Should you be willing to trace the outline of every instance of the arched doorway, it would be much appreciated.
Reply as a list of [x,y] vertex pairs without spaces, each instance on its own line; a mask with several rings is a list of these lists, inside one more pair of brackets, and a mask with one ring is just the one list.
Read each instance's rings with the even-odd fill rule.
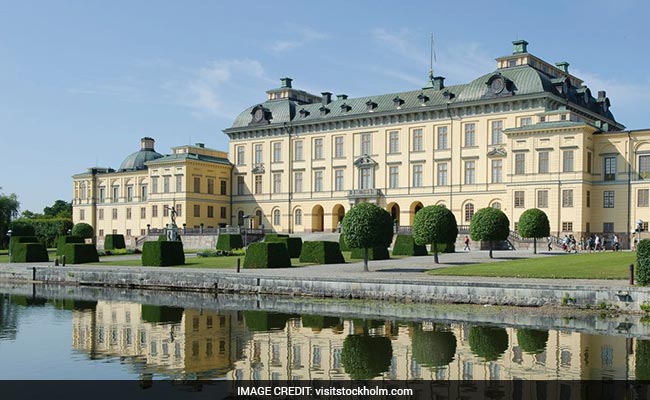
[[338,232],[338,228],[340,222],[341,223],[343,218],[345,214],[345,210],[344,206],[338,204],[333,207],[332,214],[332,231],[334,232]]
[[422,209],[424,207],[422,203],[418,201],[411,204],[410,209],[410,225],[413,226],[416,213]]
[[312,208],[312,232],[323,232],[324,222],[324,211],[322,206],[317,205]]
[[238,213],[237,222],[238,220],[238,226],[243,227],[244,225],[244,211],[242,210],[241,209]]
[[255,217],[253,220],[253,229],[263,229],[263,216],[262,211],[258,209],[255,213]]
[[396,203],[389,203],[387,207],[387,210],[390,214],[393,221],[396,226],[400,226],[400,208],[398,204]]

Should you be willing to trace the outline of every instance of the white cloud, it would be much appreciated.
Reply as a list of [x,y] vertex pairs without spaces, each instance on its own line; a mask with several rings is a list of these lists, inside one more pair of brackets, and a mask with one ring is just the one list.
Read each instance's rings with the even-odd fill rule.
[[314,30],[308,27],[292,26],[288,26],[286,30],[292,33],[292,38],[290,39],[279,40],[274,42],[271,46],[272,52],[279,53],[296,49],[315,41],[327,39],[328,35]]

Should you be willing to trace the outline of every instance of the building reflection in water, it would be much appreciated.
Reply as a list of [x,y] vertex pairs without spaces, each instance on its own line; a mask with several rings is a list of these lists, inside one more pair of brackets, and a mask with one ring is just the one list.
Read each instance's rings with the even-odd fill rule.
[[141,376],[157,375],[174,378],[225,378],[233,380],[333,380],[350,379],[453,380],[574,379],[578,380],[627,379],[636,376],[650,376],[650,367],[642,361],[635,363],[635,354],[650,354],[650,342],[638,340],[635,347],[630,339],[620,336],[602,336],[572,332],[474,326],[464,323],[441,324],[432,322],[408,323],[345,319],[324,316],[279,314],[256,311],[225,312],[140,305],[136,303],[98,301],[95,309],[73,310],[73,347],[94,359],[114,357],[131,364]]

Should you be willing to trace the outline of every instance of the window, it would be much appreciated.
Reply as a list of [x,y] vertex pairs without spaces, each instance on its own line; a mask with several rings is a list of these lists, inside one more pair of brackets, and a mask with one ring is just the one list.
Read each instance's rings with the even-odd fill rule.
[[169,207],[165,205],[163,207],[163,217],[168,217],[169,215]]
[[86,183],[83,182],[79,184],[79,197],[81,200],[85,200],[87,196],[87,192]]
[[413,165],[413,187],[421,187],[422,185],[422,165]]
[[132,185],[128,185],[126,189],[127,189],[127,197],[126,201],[128,202],[132,202],[133,200],[133,187]]
[[178,217],[182,216],[182,204],[176,204],[175,209],[176,207],[176,214]]
[[237,176],[237,194],[239,195],[243,195],[244,193],[245,185],[244,176]]
[[363,168],[359,170],[360,176],[360,189],[368,189],[372,188],[372,184],[371,180],[372,176],[372,172],[370,168]]
[[440,150],[448,149],[448,129],[446,126],[442,126],[437,128],[437,149]]
[[227,195],[227,181],[225,180],[220,180],[220,194],[223,195]]
[[254,193],[257,194],[261,194],[262,192],[262,176],[260,175],[255,175],[254,180]]
[[225,207],[220,207],[220,218],[222,219],[226,219],[227,217],[227,208]]
[[101,229],[99,231],[99,237],[103,237],[104,235],[104,231],[105,230]]
[[299,140],[294,143],[294,160],[297,161],[302,161],[304,160],[303,155],[303,140]]
[[637,193],[637,206],[640,207],[648,207],[649,205],[649,198],[650,190],[648,189],[639,189]]
[[112,219],[115,220],[118,218],[118,210],[117,208],[113,208],[112,211]]
[[112,202],[115,203],[119,201],[119,186],[113,186],[112,189]]
[[520,127],[523,127],[531,125],[532,121],[532,118],[530,117],[522,117],[520,120]]
[[294,179],[294,192],[295,192],[299,193],[303,191],[303,173],[301,172],[295,172]]
[[170,191],[170,177],[168,176],[164,176],[163,179],[163,193],[169,193]]
[[243,146],[237,146],[236,155],[237,153],[237,160],[236,158],[237,165],[245,165],[245,147]]
[[141,207],[140,210],[140,217],[141,219],[145,219],[146,217],[146,207]]
[[364,155],[368,155],[372,153],[371,142],[371,134],[369,133],[364,133],[362,134],[361,135],[361,154]]
[[281,174],[279,173],[274,173],[273,176],[273,193],[281,193]]
[[80,213],[80,220],[84,220],[85,218],[85,210],[81,209],[79,215]]
[[549,171],[549,152],[547,151],[543,151],[538,153],[538,172],[541,173],[548,173]]
[[562,222],[562,231],[565,232],[572,232],[573,230],[573,223],[571,222]]
[[129,208],[126,208],[126,219],[129,220],[132,218],[132,210],[129,206]]
[[200,205],[196,204],[198,205],[194,205],[193,210],[194,217],[200,217]]
[[215,183],[214,179],[210,178],[208,178],[207,181],[207,193],[210,194],[214,194],[214,189]]
[[603,207],[606,208],[614,208],[614,204],[615,192],[613,191],[604,191],[603,194]]
[[152,177],[152,193],[158,193],[158,177]]
[[193,178],[194,188],[194,193],[200,193],[201,183],[200,185],[201,181],[200,177],[195,177]]
[[612,222],[604,222],[603,225],[603,232],[606,233],[611,233],[615,232],[614,227],[614,223]]
[[639,157],[639,167],[638,165],[639,173],[639,179],[646,179],[650,178],[650,155],[642,155],[640,156]]
[[566,150],[564,151],[563,152],[563,172],[573,172],[574,170],[574,151],[572,150]]
[[525,192],[523,191],[515,191],[514,194],[514,207],[517,208],[524,208],[525,206]]
[[492,208],[499,209],[499,211],[502,207],[500,202],[493,202],[491,206]]
[[273,224],[276,225],[280,225],[281,215],[280,210],[276,209],[273,213]]
[[302,213],[301,209],[297,209],[295,210],[295,214],[294,221],[295,225],[302,225]]
[[254,165],[258,165],[263,163],[263,145],[261,144],[255,144],[254,147]]
[[344,157],[344,137],[342,136],[338,136],[336,137],[335,138],[335,157],[340,158]]
[[392,131],[390,132],[389,133],[389,153],[395,154],[399,152],[399,132],[397,131]]
[[445,186],[449,183],[447,183],[448,169],[447,163],[438,163],[437,168],[437,182],[438,186]]
[[282,146],[281,142],[274,142],[273,145],[273,162],[281,162],[282,160],[282,156],[281,158],[282,152]]
[[175,192],[179,193],[182,192],[183,192],[182,181],[182,175],[179,175],[175,176]]
[[398,188],[399,186],[399,167],[397,166],[390,166],[389,169],[389,188]]
[[98,212],[98,218],[99,220],[103,220],[104,218],[104,209],[99,209]]
[[314,174],[314,192],[320,192],[324,189],[322,184],[323,180],[322,174],[323,175],[322,171],[315,171]]
[[591,174],[592,172],[592,154],[591,152],[587,152],[587,173]]
[[314,139],[314,159],[323,159],[323,139],[321,138],[318,138]]
[[105,201],[105,189],[104,187],[100,187],[99,190],[99,203],[104,203]]
[[152,218],[154,218],[158,217],[158,207],[157,205],[153,205],[152,208]]
[[147,199],[147,185],[142,185],[140,189],[141,189],[141,194],[140,192],[141,197],[141,201],[146,201]]
[[562,190],[562,207],[573,207],[573,190],[571,189],[565,189],[567,190]]
[[474,184],[475,182],[475,161],[465,161],[465,184]]
[[525,174],[525,153],[516,153],[515,156],[515,174],[517,175],[521,175]]
[[548,206],[548,190],[539,190],[537,193],[537,207],[540,208],[547,208]]
[[413,136],[413,146],[412,148],[414,152],[418,152],[423,150],[423,133],[422,129],[415,129],[412,134]]
[[590,207],[590,199],[591,201],[590,195],[590,191],[586,191],[586,207]]
[[493,160],[491,161],[492,167],[492,183],[502,183],[502,165],[503,163],[501,159],[496,159],[498,160]]
[[340,191],[344,190],[344,172],[342,169],[339,169],[335,170],[335,189],[336,191]]
[[465,147],[472,147],[476,146],[475,127],[475,123],[469,123],[465,125],[464,130]]
[[214,218],[214,206],[208,206],[208,218]]
[[502,136],[503,122],[502,120],[498,120],[496,121],[492,121],[491,124],[491,136],[492,144],[501,144],[502,142],[503,134]]
[[607,181],[612,181],[616,179],[616,157],[614,156],[609,156],[604,158],[604,180]]
[[474,214],[474,207],[473,203],[467,203],[464,208],[464,212],[465,222],[470,222]]

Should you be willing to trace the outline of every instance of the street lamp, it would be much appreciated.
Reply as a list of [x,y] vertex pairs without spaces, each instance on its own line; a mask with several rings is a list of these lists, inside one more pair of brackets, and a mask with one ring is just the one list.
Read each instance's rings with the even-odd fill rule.
[[9,262],[11,262],[11,241],[12,231],[10,228],[7,232],[7,235],[9,239],[8,246],[9,244],[8,250]]

